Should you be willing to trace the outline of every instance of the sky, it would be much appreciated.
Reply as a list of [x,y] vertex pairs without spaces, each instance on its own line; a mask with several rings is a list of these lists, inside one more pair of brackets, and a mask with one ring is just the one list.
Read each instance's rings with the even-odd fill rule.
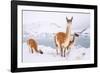
[[66,18],[66,17],[71,16],[73,16],[72,25],[72,32],[79,32],[83,30],[83,29],[88,27],[88,29],[84,32],[89,33],[90,29],[90,14],[88,13],[89,14],[85,13],[73,13],[69,12],[71,13],[65,12],[52,12],[38,11],[23,11],[23,28],[25,32],[32,33],[36,32],[37,33],[46,32],[51,33],[55,33],[59,31],[65,32],[66,30],[67,23]]

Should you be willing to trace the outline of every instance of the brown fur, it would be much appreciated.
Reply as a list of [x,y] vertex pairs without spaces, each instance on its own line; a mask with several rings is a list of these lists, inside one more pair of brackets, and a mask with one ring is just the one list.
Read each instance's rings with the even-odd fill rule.
[[59,32],[56,34],[57,36],[56,40],[57,39],[59,43],[60,44],[64,43],[66,38],[66,34],[63,32]]
[[38,48],[37,42],[33,39],[29,39],[27,42],[28,46],[31,48],[31,52],[34,53],[34,51],[39,53],[42,54],[44,53],[40,50]]

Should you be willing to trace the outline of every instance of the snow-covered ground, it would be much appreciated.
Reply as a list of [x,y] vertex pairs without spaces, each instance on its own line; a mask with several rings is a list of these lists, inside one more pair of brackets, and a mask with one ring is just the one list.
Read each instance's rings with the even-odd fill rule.
[[89,60],[90,56],[90,48],[84,48],[80,46],[76,46],[73,48],[71,50],[68,56],[66,53],[66,57],[61,57],[60,52],[57,56],[56,51],[56,49],[54,48],[48,47],[50,46],[39,45],[39,50],[40,48],[43,52],[43,54],[41,54],[34,52],[34,54],[31,53],[26,43],[23,43],[23,62],[30,63],[30,62],[33,63],[31,62],[35,63],[36,61],[36,63],[41,62],[50,62],[63,61],[78,60]]

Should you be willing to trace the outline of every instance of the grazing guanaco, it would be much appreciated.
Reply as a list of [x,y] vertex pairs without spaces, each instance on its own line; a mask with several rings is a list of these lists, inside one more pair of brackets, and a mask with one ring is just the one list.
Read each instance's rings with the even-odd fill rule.
[[66,32],[59,32],[55,35],[54,39],[55,37],[55,43],[57,48],[56,49],[58,55],[58,49],[59,49],[61,53],[61,56],[63,56],[65,57],[66,48],[67,49],[71,39],[71,29],[73,17],[66,17],[67,23],[67,25]]
[[31,38],[31,39],[28,40],[27,43],[29,47],[30,48],[32,53],[36,52],[42,54],[44,53],[39,49],[38,50],[38,45],[36,41],[35,40]]

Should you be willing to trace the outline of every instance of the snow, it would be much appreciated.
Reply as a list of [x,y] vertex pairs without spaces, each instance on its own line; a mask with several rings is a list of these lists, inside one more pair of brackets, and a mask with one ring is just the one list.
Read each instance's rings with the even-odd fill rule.
[[[30,11],[23,11],[23,46],[22,53],[23,51],[22,59],[23,57],[23,62],[29,62],[27,63],[34,62],[50,62],[61,61],[82,60],[86,60],[90,59],[90,14],[78,13],[79,14],[75,13],[65,13],[61,12],[63,13],[55,12],[46,12]],[[66,20],[66,16],[73,16],[72,26],[71,30],[72,29],[71,33],[73,34],[75,32],[81,32],[84,28],[88,27],[87,30],[84,31],[78,39],[77,41],[76,39],[76,44],[71,50],[68,56],[66,53],[66,57],[61,57],[61,56],[59,53],[57,56],[56,52],[56,48],[55,46],[54,39],[55,33],[60,32],[66,32],[67,21]],[[41,54],[37,53],[32,54],[29,50],[29,48],[26,43],[26,41],[30,38],[35,38],[39,43],[38,47],[45,53]]]
[[39,50],[40,48],[43,52],[43,54],[41,54],[34,52],[33,54],[31,53],[29,48],[26,43],[23,43],[23,62],[31,63],[30,62],[32,63],[33,61],[34,63],[37,62],[35,63],[44,62],[51,62],[62,61],[66,61],[81,60],[88,60],[90,57],[90,49],[89,48],[85,48],[80,46],[76,46],[73,48],[71,50],[68,56],[66,53],[66,57],[61,57],[60,52],[57,56],[56,51],[56,49],[54,48],[48,47],[50,46],[39,45]]

